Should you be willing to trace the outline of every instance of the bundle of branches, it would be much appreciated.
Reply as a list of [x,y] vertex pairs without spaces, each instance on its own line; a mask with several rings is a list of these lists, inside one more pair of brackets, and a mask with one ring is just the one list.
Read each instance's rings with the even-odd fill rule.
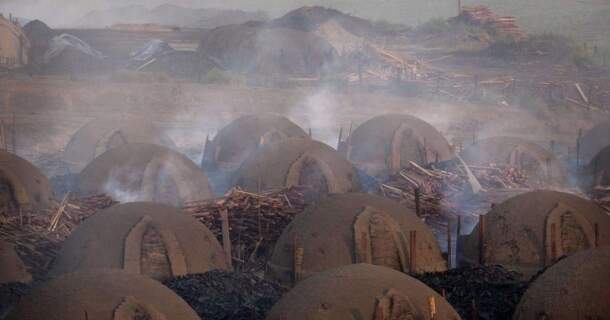
[[286,226],[290,223],[296,214],[302,211],[305,207],[304,195],[307,191],[306,187],[293,187],[283,190],[273,190],[258,194],[247,192],[238,188],[231,189],[224,197],[212,200],[192,202],[182,208],[203,223],[214,233],[218,240],[222,242],[222,217],[225,213],[228,219],[233,259],[242,269],[249,268],[262,268],[266,259],[270,254],[277,240]]
[[479,181],[482,187],[486,189],[503,189],[526,188],[530,187],[527,182],[529,176],[523,171],[511,166],[492,163],[485,166],[468,166]]
[[463,319],[492,319],[496,320],[511,319],[515,309],[527,287],[528,283],[522,281],[519,274],[509,271],[500,266],[478,266],[453,269],[444,272],[413,275],[418,279],[438,292],[443,294]]
[[62,243],[80,223],[100,210],[110,207],[116,203],[109,197],[102,195],[76,199],[66,195],[60,203],[56,203],[52,208],[41,212],[35,212],[9,217],[3,217],[0,223],[0,239],[15,245],[16,250],[29,272],[33,275],[35,279],[43,277],[57,253]]

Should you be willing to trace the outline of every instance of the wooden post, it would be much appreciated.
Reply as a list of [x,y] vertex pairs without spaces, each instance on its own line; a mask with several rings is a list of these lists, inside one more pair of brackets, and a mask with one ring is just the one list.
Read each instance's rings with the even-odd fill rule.
[[478,320],[479,318],[479,313],[477,305],[475,300],[473,298],[471,306],[471,319],[474,320]]
[[414,189],[415,203],[415,208],[416,214],[418,217],[422,215],[421,214],[420,209],[421,211],[420,202],[420,188],[418,187]]
[[458,0],[458,16],[461,14],[462,10],[462,5],[461,0]]
[[338,151],[341,151],[341,147],[343,135],[343,128],[341,127],[339,132],[337,148]]
[[302,267],[304,252],[303,248],[298,247],[298,239],[296,233],[294,233],[293,236],[293,273],[292,277],[293,282],[293,286],[300,280],[302,271]]
[[455,251],[456,257],[456,262],[455,267],[459,267],[459,261],[458,256],[460,253],[459,245],[461,233],[461,224],[462,226],[461,220],[461,216],[458,215],[457,220],[456,240],[456,247]]
[[232,269],[232,261],[231,244],[230,235],[229,222],[228,213],[226,209],[221,209],[220,214],[222,222],[222,229],[223,247],[225,255],[226,263],[229,268]]
[[436,315],[437,313],[435,297],[434,296],[430,296],[428,300],[429,308],[429,319],[434,320],[436,319]]
[[594,246],[596,249],[599,245],[599,227],[598,223],[595,223],[594,226]]
[[486,215],[480,215],[479,218],[479,234],[478,232],[479,240],[479,263],[480,265],[484,265],[485,261],[485,242],[486,220]]
[[557,256],[556,237],[556,225],[555,223],[551,223],[550,228],[550,234],[551,248],[551,252],[550,263],[552,263],[556,260]]
[[410,273],[416,273],[416,264],[417,238],[417,234],[415,230],[411,231],[410,232],[410,239],[409,243],[410,247],[409,256],[410,256],[409,267]]
[[582,128],[580,128],[578,132],[578,135],[576,143],[576,160],[577,168],[580,168],[580,144],[582,136]]
[[452,245],[452,240],[451,223],[452,222],[448,221],[447,228],[447,268],[450,269],[452,268],[452,258],[453,254]]
[[310,127],[308,130],[308,134],[311,139],[312,137],[312,130]]

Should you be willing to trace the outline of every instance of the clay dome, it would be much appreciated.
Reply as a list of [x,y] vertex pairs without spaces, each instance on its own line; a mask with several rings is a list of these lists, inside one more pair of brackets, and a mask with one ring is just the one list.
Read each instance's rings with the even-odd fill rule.
[[28,273],[24,264],[16,252],[13,244],[0,240],[0,284],[3,284],[15,282],[19,282],[26,283],[32,281],[32,276]]
[[391,269],[367,264],[354,264],[319,273],[301,282],[284,296],[272,309],[266,319],[271,320],[357,319],[363,320],[386,319],[445,319],[450,320],[461,319],[457,313],[445,299],[421,282],[407,275]]
[[308,136],[302,129],[287,118],[282,116],[271,114],[262,114],[260,115],[249,115],[243,116],[235,120],[219,131],[212,141],[206,143],[206,147],[204,153],[204,166],[208,167],[224,169],[237,169],[248,156],[257,150],[260,146],[288,138],[307,138]]
[[298,185],[308,185],[318,194],[353,192],[360,190],[360,182],[355,168],[336,151],[330,147],[320,142],[302,138],[290,138],[264,146],[248,157],[237,172],[234,179],[234,184],[247,190],[255,192],[278,187],[288,187]]
[[513,318],[517,320],[537,320],[541,319],[570,320],[606,319],[610,313],[610,305],[608,298],[610,294],[610,246],[606,246],[577,253],[558,262],[549,268],[532,283],[520,301]]
[[[533,275],[541,269],[554,263],[561,257],[594,247],[596,242],[600,245],[610,244],[610,217],[603,209],[593,202],[571,194],[553,191],[533,191],[513,197],[494,207],[486,216],[483,260],[484,264],[497,264],[526,275]],[[469,236],[461,236],[458,255],[461,263],[471,264],[479,263],[479,226],[477,225]]]
[[[287,286],[294,282],[295,268],[294,262],[295,248],[302,251],[302,262],[298,268],[298,277],[302,279],[328,269],[361,262],[384,266],[404,272],[433,272],[446,270],[446,264],[436,239],[431,231],[412,210],[402,206],[398,203],[383,197],[361,193],[348,193],[328,196],[311,205],[288,225],[278,240],[268,267],[267,278]],[[411,270],[411,231],[415,231],[416,254],[414,258],[415,270]]]
[[68,164],[68,170],[72,173],[78,173],[89,163],[94,159],[103,153],[113,148],[129,143],[145,143],[162,145],[171,148],[175,147],[173,141],[163,133],[163,131],[150,122],[143,119],[131,117],[118,119],[108,118],[99,118],[91,121],[76,132],[71,138],[65,149],[63,156],[63,160]]
[[189,201],[204,200],[213,198],[213,194],[209,185],[207,176],[198,166],[185,156],[165,147],[149,144],[127,144],[110,150],[95,159],[79,174],[78,181],[79,192],[83,195],[94,194],[106,194],[121,202],[150,201],[179,206]]
[[51,280],[34,290],[28,295],[21,299],[7,317],[8,320],[80,320],[84,319],[109,320],[144,319],[167,320],[173,319],[190,320],[196,320],[200,319],[188,304],[169,289],[158,282],[146,277],[117,270],[95,270],[64,275]]
[[579,144],[579,161],[581,165],[588,165],[599,152],[610,145],[610,121],[606,121],[598,124],[584,133],[578,142]]
[[567,173],[565,168],[561,162],[557,159],[553,153],[534,143],[521,138],[511,137],[494,137],[475,142],[476,144],[466,147],[461,155],[467,164],[479,166],[489,166],[490,164],[501,165],[507,165],[521,170],[527,173],[528,179],[527,183],[532,187],[557,186],[564,186],[567,182]]
[[36,167],[26,160],[14,154],[4,151],[0,151],[0,203],[1,209],[0,215],[19,215],[19,210],[44,210],[50,205],[53,198],[53,193],[51,185],[49,181]]
[[370,119],[359,126],[347,140],[345,146],[341,148],[350,161],[370,175],[381,176],[397,172],[401,168],[409,165],[409,160],[421,165],[450,160],[454,158],[454,152],[445,138],[432,126],[423,120],[409,115],[397,114],[387,114]]
[[122,269],[130,273],[143,274],[159,280],[175,276],[196,273],[202,273],[215,269],[227,269],[224,254],[220,245],[212,233],[205,226],[189,215],[177,209],[164,205],[149,203],[128,203],[114,206],[102,211],[88,219],[73,232],[64,243],[52,269],[52,274],[62,274],[87,269]]
[[581,186],[584,190],[588,191],[592,191],[595,187],[606,187],[610,186],[610,145],[600,151],[582,171],[582,175],[580,181]]

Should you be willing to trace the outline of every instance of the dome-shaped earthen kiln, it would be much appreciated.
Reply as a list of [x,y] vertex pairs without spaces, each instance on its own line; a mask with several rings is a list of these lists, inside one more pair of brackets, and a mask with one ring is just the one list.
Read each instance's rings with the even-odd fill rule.
[[98,157],[83,169],[78,178],[78,189],[81,194],[107,194],[122,202],[145,201],[150,201],[178,206],[190,201],[212,199],[213,195],[206,174],[194,163],[184,155],[164,147],[150,144],[127,144],[110,150]]
[[578,160],[581,165],[586,165],[590,163],[599,152],[610,145],[610,121],[606,121],[598,124],[583,134],[579,141],[577,141],[578,147]]
[[[347,193],[331,195],[318,201],[296,217],[284,231],[278,240],[269,264],[267,277],[274,281],[287,285],[325,270],[355,263],[367,263],[384,266],[404,272],[430,272],[446,270],[446,263],[433,233],[411,210],[389,199],[364,193]],[[296,252],[299,252],[301,264],[294,264]]]
[[271,320],[357,319],[364,320],[387,319],[440,319],[455,320],[461,318],[447,301],[433,290],[414,278],[389,268],[366,264],[354,264],[319,273],[301,282],[284,296],[272,309],[266,319]]
[[541,269],[555,263],[560,257],[605,244],[610,244],[610,217],[603,209],[593,202],[571,194],[553,191],[533,191],[513,197],[496,206],[485,216],[483,229],[480,222],[474,229],[471,234],[460,238],[458,257],[461,263],[472,264],[480,263],[489,264],[498,264],[526,275],[533,275]]
[[26,283],[32,281],[32,276],[27,271],[23,262],[16,252],[13,244],[0,240],[0,284],[4,284],[14,282],[21,282]]
[[537,320],[541,319],[570,320],[606,319],[610,313],[610,285],[610,245],[577,253],[558,262],[549,268],[532,283],[522,298],[517,308],[514,316],[514,320]]
[[409,160],[421,165],[450,160],[454,158],[454,153],[452,148],[444,137],[432,126],[423,120],[409,115],[397,114],[387,114],[370,119],[359,126],[354,131],[340,147],[340,151],[344,153],[350,161],[370,175],[379,176],[395,173],[401,168],[409,165]]
[[131,117],[117,119],[107,118],[99,118],[91,121],[80,129],[72,136],[63,153],[63,160],[67,163],[69,172],[74,173],[78,173],[89,163],[94,159],[103,153],[113,148],[129,143],[145,143],[162,145],[171,148],[175,147],[173,141],[151,122],[143,119]]
[[316,194],[341,193],[359,191],[361,187],[357,172],[353,166],[332,148],[320,142],[309,139],[299,138],[291,138],[267,145],[259,149],[248,157],[236,173],[234,180],[234,184],[247,190],[255,192],[278,187],[287,187],[299,185],[309,186]]
[[0,215],[19,215],[20,210],[25,211],[32,209],[37,210],[45,209],[50,205],[53,198],[53,193],[51,185],[48,179],[34,166],[26,160],[6,151],[0,151]]
[[465,162],[470,165],[483,166],[495,165],[508,166],[518,169],[526,173],[528,178],[526,183],[533,187],[558,186],[564,186],[567,182],[567,172],[563,164],[557,159],[553,153],[534,143],[521,138],[511,137],[495,137],[477,141],[476,143],[465,148],[461,154]]
[[28,295],[22,298],[8,315],[7,319],[12,320],[80,320],[84,319],[107,320],[126,320],[137,319],[168,320],[172,319],[195,320],[200,319],[188,304],[169,289],[156,281],[141,275],[131,274],[118,270],[93,270],[95,271],[79,272],[61,276],[53,279],[35,289]]
[[287,118],[282,116],[271,114],[263,114],[259,115],[249,115],[243,116],[235,120],[219,131],[212,141],[206,141],[204,153],[203,166],[206,167],[230,170],[238,168],[246,158],[260,147],[264,145],[289,138],[307,138],[308,136],[302,129]]
[[610,146],[602,149],[591,161],[587,166],[582,169],[580,179],[580,186],[587,191],[591,191],[597,187],[605,188],[610,186]]
[[168,206],[151,203],[129,203],[114,206],[98,213],[87,220],[74,231],[64,243],[52,269],[52,274],[62,274],[87,269],[122,269],[130,273],[143,274],[159,280],[169,277],[195,273],[202,273],[215,269],[227,269],[224,253],[220,245],[212,233],[202,224],[182,211]]

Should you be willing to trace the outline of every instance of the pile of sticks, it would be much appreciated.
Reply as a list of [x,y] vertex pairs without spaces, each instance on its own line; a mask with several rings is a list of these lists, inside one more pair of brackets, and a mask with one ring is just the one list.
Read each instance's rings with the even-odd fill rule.
[[[398,174],[391,176],[389,180],[380,184],[380,190],[383,196],[393,199],[412,209],[430,225],[435,229],[443,230],[449,221],[456,222],[458,216],[470,218],[474,218],[475,212],[471,207],[478,206],[479,202],[485,202],[485,197],[472,197],[471,190],[466,173],[463,166],[459,164],[452,164],[443,169],[437,168],[424,168],[411,161],[409,167],[403,168]],[[499,190],[528,189],[527,176],[519,170],[512,167],[491,164],[487,166],[469,166],[475,176],[480,183],[484,190]],[[490,207],[487,203],[479,203],[486,210]]]
[[61,202],[54,205],[49,209],[39,212],[28,212],[9,217],[2,217],[0,221],[0,239],[15,245],[15,249],[34,278],[39,278],[43,276],[56,255],[62,243],[80,223],[100,210],[107,208],[118,203],[106,196],[100,195],[77,199],[71,197],[68,193]]
[[[272,252],[275,243],[287,225],[291,222],[295,215],[305,208],[304,194],[308,190],[304,187],[293,187],[283,190],[273,190],[258,194],[251,193],[238,188],[231,189],[224,197],[212,200],[187,203],[182,209],[191,214],[210,229],[221,243],[225,244],[225,253],[230,254],[233,264],[240,266],[242,270],[246,268],[257,268],[264,267],[264,262]],[[230,240],[231,245],[227,248],[225,240]],[[223,222],[226,230],[223,235]]]

